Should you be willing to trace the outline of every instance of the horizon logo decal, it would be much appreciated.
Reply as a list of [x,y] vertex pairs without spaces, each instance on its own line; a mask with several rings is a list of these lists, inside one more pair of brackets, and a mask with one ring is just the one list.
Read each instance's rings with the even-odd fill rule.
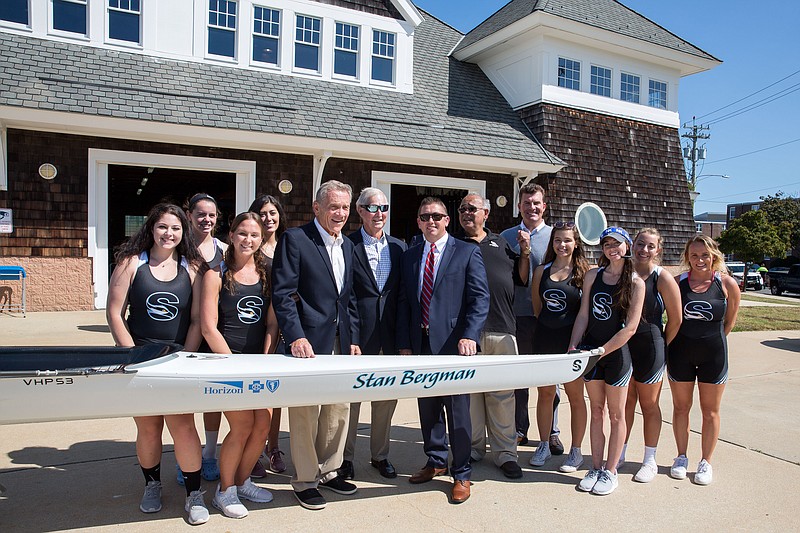
[[266,386],[269,391],[269,392],[273,393],[279,388],[280,384],[280,380],[266,380]]
[[146,307],[148,316],[154,320],[159,321],[169,321],[175,319],[179,313],[179,308],[176,306],[180,304],[180,300],[175,294],[168,292],[157,292],[151,294],[146,301]]
[[237,301],[237,311],[240,322],[247,324],[254,324],[260,322],[262,315],[262,310],[264,303],[263,299],[259,296],[246,296]]
[[689,301],[684,307],[684,318],[690,320],[713,321],[713,307],[710,302],[702,301]]
[[557,313],[563,312],[567,308],[566,295],[562,289],[548,289],[543,292],[543,297],[550,312]]
[[[207,395],[220,395],[243,394],[244,388],[243,381],[210,381],[203,389],[203,393]],[[218,385],[215,387],[210,385]]]
[[274,393],[278,388],[281,380],[265,380],[263,383],[259,380],[255,380],[248,385],[248,389],[256,394],[260,393],[264,389],[268,390],[270,393]]
[[598,320],[605,321],[610,319],[612,315],[612,306],[613,298],[607,293],[599,292],[594,295],[592,303],[592,312],[594,317]]

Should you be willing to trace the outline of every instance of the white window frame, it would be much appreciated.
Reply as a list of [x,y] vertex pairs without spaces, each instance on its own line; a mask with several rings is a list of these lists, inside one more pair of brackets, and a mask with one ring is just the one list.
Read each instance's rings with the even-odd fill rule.
[[[556,84],[559,88],[570,90],[581,91],[582,81],[582,68],[581,61],[564,56],[558,56],[556,67],[557,66]],[[561,60],[570,61],[578,65],[577,74],[578,72],[577,83],[578,87],[569,87],[565,85],[561,85],[561,77],[557,71],[562,68],[560,64]],[[577,81],[571,78],[565,78],[565,80],[575,83]],[[574,69],[569,70],[574,72]],[[566,65],[564,68],[566,69]]]
[[[605,67],[601,65],[591,64],[590,67],[590,89],[589,93],[599,96],[612,97],[613,93],[613,68]],[[608,78],[602,78],[603,80],[607,79],[609,84],[608,87],[608,94],[601,94],[594,91],[595,85],[593,81],[595,74],[591,71],[594,69],[602,69],[608,72],[609,75]],[[598,85],[600,88],[604,89],[606,88]]]
[[[372,37],[370,41],[370,69],[369,76],[370,84],[388,87],[395,87],[397,83],[398,51],[398,44],[399,40],[396,32],[394,32],[373,27],[372,30]],[[375,57],[382,59],[390,59],[392,62],[392,81],[388,82],[376,79],[372,77],[373,63]],[[384,55],[379,53],[375,54],[374,47],[376,43],[375,36],[376,32],[380,34],[392,35],[394,38],[394,43],[390,45],[386,43],[387,48],[391,46],[393,52],[393,56]],[[379,48],[383,43],[378,42]]]
[[5,20],[0,20],[0,27],[6,27],[15,29],[26,30],[32,30],[32,20],[33,16],[32,11],[31,0],[24,0],[27,4],[28,8],[28,23],[24,24]]
[[[284,10],[266,5],[254,3],[252,12],[251,21],[252,22],[248,53],[250,63],[256,66],[270,68],[280,68],[283,44],[282,39],[282,34],[285,28],[285,21]],[[254,47],[253,40],[257,36],[276,39],[278,43],[277,58],[276,63],[271,63],[263,61],[258,61],[253,58],[253,51]],[[278,34],[274,35],[255,32],[255,9],[257,8],[273,11],[278,13]],[[272,22],[264,22],[262,19],[262,24],[275,24]]]
[[[338,20],[334,22],[334,36],[332,58],[332,76],[339,79],[348,79],[357,80],[360,76],[360,53],[363,34],[363,29],[360,25]],[[355,55],[356,70],[355,75],[336,73],[336,51],[340,51],[353,54]],[[338,35],[336,31],[339,24],[357,29],[358,37],[346,36],[342,36],[343,39],[356,39],[356,50],[337,46],[336,42]]]
[[[56,0],[48,0],[48,30],[50,34],[73,39],[88,41],[91,31],[90,7],[88,0],[58,0],[61,2],[84,5],[86,14],[86,34],[80,34],[60,29],[56,29],[54,26],[54,3]],[[33,14],[31,12],[31,18],[33,18]]]
[[[648,94],[647,105],[655,109],[660,109],[667,110],[669,105],[668,98],[669,90],[669,86],[668,82],[663,81],[656,79],[648,79]],[[655,84],[653,83],[663,84],[664,88],[663,92],[664,98],[664,106],[651,105],[651,91],[652,89],[651,84]]]
[[[140,0],[139,12],[128,9],[111,7],[109,4],[110,0],[103,0],[105,4],[105,39],[108,43],[120,46],[134,47],[140,49],[143,47],[144,38],[143,33],[144,29],[143,20],[143,12],[145,0]],[[112,38],[110,35],[110,15],[111,11],[116,11],[125,13],[136,14],[138,15],[139,23],[139,41],[137,42],[130,41]]]
[[[324,24],[324,19],[322,16],[310,15],[304,13],[296,12],[295,15],[294,25],[292,27],[292,70],[296,72],[318,75],[322,75],[322,66],[323,62],[322,51]],[[299,16],[305,19],[319,20],[318,43],[297,40],[298,20]],[[317,69],[308,69],[296,66],[297,52],[297,44],[315,47],[317,48]],[[313,28],[306,30],[304,25],[303,31],[310,31],[312,35],[316,32]]]
[[[238,0],[223,0],[236,5],[236,13],[233,15],[235,19],[235,27],[232,29],[226,26],[221,26],[217,24],[212,25],[209,21],[209,16],[211,11],[208,0],[204,2],[205,7],[204,16],[205,43],[204,52],[207,59],[232,63],[237,63],[239,54],[239,30],[241,18],[241,2]],[[233,32],[234,36],[234,45],[233,56],[221,55],[214,54],[209,51],[209,29],[214,29]],[[231,16],[227,11],[223,14],[227,17]],[[220,12],[216,11],[214,12],[220,14]]]
[[[626,102],[630,103],[641,104],[641,84],[642,76],[628,72],[622,71],[620,74],[620,100]],[[630,83],[623,82],[623,76],[629,76],[637,79],[639,83],[635,86],[638,88],[638,92],[636,94],[637,99],[636,101],[625,99],[622,94],[623,90],[623,85],[634,85]]]

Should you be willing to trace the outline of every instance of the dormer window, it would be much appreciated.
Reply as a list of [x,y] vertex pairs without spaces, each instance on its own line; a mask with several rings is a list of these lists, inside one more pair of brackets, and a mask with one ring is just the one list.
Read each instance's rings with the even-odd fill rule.
[[237,2],[230,0],[209,0],[208,35],[208,54],[218,56],[233,58],[236,56],[236,34]]
[[591,77],[590,92],[597,95],[609,97],[611,96],[611,89],[612,73],[611,69],[593,65],[591,67]]
[[52,29],[66,32],[78,34],[86,36],[88,34],[87,25],[87,0],[52,0]]
[[140,29],[141,7],[140,0],[108,0],[108,38],[116,40],[140,44]]
[[295,60],[294,64],[296,68],[306,70],[318,72],[320,69],[320,57],[321,19],[302,15],[297,15],[296,20],[295,43]]
[[624,101],[640,104],[640,77],[636,75],[625,73],[621,73],[620,84],[620,99]]
[[29,15],[29,9],[28,0],[2,0],[0,3],[0,21],[3,21],[30,26]]
[[373,30],[372,70],[371,77],[372,80],[391,84],[394,83],[395,36],[395,34],[389,32],[377,30]]
[[649,106],[661,109],[667,109],[667,83],[655,80],[649,80],[649,91],[648,104]]
[[253,61],[257,61],[274,65],[278,65],[279,51],[280,27],[280,11],[268,8],[254,6],[253,37]]
[[350,77],[357,77],[358,54],[359,40],[359,27],[354,25],[338,22],[335,25],[334,67],[334,74]]
[[558,86],[579,91],[580,89],[580,62],[578,61],[568,59],[559,57],[558,64]]

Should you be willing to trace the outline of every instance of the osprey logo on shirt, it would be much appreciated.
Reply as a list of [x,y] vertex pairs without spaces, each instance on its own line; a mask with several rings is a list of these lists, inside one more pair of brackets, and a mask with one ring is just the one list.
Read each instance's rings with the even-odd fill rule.
[[595,318],[602,321],[609,320],[612,315],[612,297],[607,293],[599,292],[594,295],[592,303],[592,313]]
[[150,294],[146,301],[146,307],[148,316],[154,320],[159,321],[169,321],[174,319],[178,316],[180,300],[175,294],[168,292],[158,292]]
[[564,291],[560,289],[548,289],[544,291],[543,295],[548,311],[555,313],[563,312],[567,306],[566,295]]
[[711,302],[701,301],[689,301],[684,307],[684,318],[687,320],[692,320],[713,321],[713,310]]
[[262,309],[264,302],[260,296],[246,296],[237,301],[237,311],[240,322],[247,324],[254,324],[260,322],[262,315]]

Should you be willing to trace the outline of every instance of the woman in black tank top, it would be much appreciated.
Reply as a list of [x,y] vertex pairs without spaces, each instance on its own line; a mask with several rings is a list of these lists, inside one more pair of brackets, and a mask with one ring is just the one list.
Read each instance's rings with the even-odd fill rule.
[[[207,272],[203,276],[201,311],[202,332],[212,351],[219,354],[246,353],[272,353],[277,342],[277,323],[270,299],[270,272],[261,249],[263,238],[263,226],[257,214],[247,212],[237,216],[231,225],[230,242],[223,265]],[[262,451],[269,430],[271,413],[269,408],[243,411],[225,412],[230,428],[220,450],[220,482],[212,503],[228,516],[241,519],[248,511],[241,503],[240,498],[263,503],[271,501],[272,497],[268,490],[255,486],[250,480],[250,474]]]
[[635,332],[639,323],[644,296],[644,283],[634,272],[630,254],[632,242],[626,230],[616,227],[610,227],[602,232],[600,242],[603,254],[599,262],[599,268],[588,271],[584,284],[581,307],[572,332],[570,349],[575,349],[584,339],[604,349],[604,353],[595,367],[585,378],[590,401],[591,414],[590,435],[592,443],[606,442],[603,425],[606,405],[609,413],[611,431],[608,440],[608,452],[604,468],[603,461],[604,449],[592,446],[592,464],[589,472],[577,487],[581,490],[601,495],[610,494],[617,486],[617,465],[626,433],[624,412],[628,381],[630,377],[630,356],[626,344]]
[[[644,227],[635,237],[633,243],[633,262],[635,270],[645,284],[645,296],[642,318],[636,332],[628,344],[631,354],[633,373],[626,403],[626,418],[627,434],[619,463],[624,463],[627,445],[634,422],[635,408],[638,400],[642,411],[645,450],[642,465],[634,477],[635,481],[645,483],[653,480],[658,470],[655,456],[662,423],[662,415],[659,403],[666,360],[666,345],[672,342],[681,324],[680,295],[677,284],[671,275],[658,265],[663,249],[663,240],[657,229]],[[662,326],[662,317],[665,309],[668,317],[666,328]]]
[[673,428],[678,454],[670,471],[671,478],[682,479],[686,478],[688,461],[687,452],[689,437],[689,418],[695,384],[697,380],[702,416],[701,460],[694,477],[695,484],[706,485],[712,481],[711,462],[720,431],[720,405],[727,378],[727,336],[735,326],[740,300],[740,291],[737,283],[726,271],[723,257],[716,242],[702,234],[689,239],[684,249],[683,262],[689,272],[679,276],[683,313],[683,322],[668,355],[668,367],[671,381],[670,386],[673,399]]
[[[534,272],[531,285],[531,292],[534,314],[538,319],[533,341],[534,353],[564,353],[568,350],[572,328],[580,308],[583,280],[590,267],[584,255],[580,236],[574,223],[556,222],[553,227],[543,265],[538,266]],[[574,472],[583,462],[581,447],[586,428],[587,416],[583,381],[580,377],[563,385],[570,403],[572,441],[570,451],[560,469],[563,472]],[[548,441],[553,421],[553,405],[557,385],[538,387],[537,420],[541,443],[545,445],[538,448],[531,460],[532,466],[542,466],[549,453]]]
[[[185,350],[192,351],[198,348],[201,338],[199,324],[193,318],[199,305],[197,272],[201,259],[194,244],[189,223],[185,213],[177,206],[169,204],[158,204],[150,211],[142,228],[127,242],[120,246],[115,257],[117,265],[110,280],[106,314],[111,332],[117,346],[129,347],[146,342],[183,342]],[[137,456],[145,478],[146,487],[140,508],[145,513],[158,512],[161,508],[160,464],[162,451],[161,436],[165,422],[173,438],[176,459],[183,471],[187,498],[186,506],[191,523],[204,523],[208,518],[200,489],[201,450],[192,414],[134,417],[137,427]],[[126,303],[130,303],[130,314],[126,320]],[[173,322],[177,327],[164,326]]]

